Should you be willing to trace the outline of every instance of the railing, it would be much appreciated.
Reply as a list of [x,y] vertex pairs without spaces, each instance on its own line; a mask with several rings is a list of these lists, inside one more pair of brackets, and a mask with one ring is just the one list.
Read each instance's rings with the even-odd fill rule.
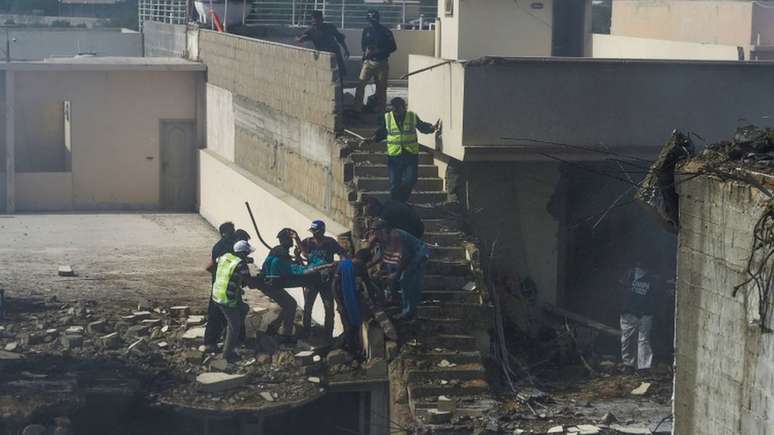
[[366,3],[361,0],[336,0],[332,1],[320,0],[298,0],[276,1],[248,0],[246,4],[243,25],[283,25],[304,26],[310,23],[312,10],[322,10],[327,21],[343,28],[362,28],[367,24],[366,15],[369,10],[374,9],[379,11],[381,18],[381,23],[388,27],[410,29],[430,29],[434,28],[437,15],[437,5],[434,1],[431,5],[417,0],[394,1],[390,3]]
[[189,20],[188,0],[139,0],[138,5],[138,10],[139,30],[142,31],[144,21],[153,21],[171,24],[187,24]]

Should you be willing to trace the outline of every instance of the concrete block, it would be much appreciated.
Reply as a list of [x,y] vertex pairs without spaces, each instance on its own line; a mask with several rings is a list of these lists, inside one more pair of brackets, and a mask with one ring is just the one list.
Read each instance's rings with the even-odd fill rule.
[[133,325],[127,329],[126,336],[130,338],[135,338],[147,336],[149,333],[150,328],[146,325]]
[[199,326],[195,327],[189,329],[183,334],[181,338],[186,341],[191,342],[198,342],[204,339],[205,327]]
[[63,265],[58,267],[58,275],[61,276],[66,277],[70,277],[75,276],[75,273],[72,267],[68,265]]
[[63,348],[69,350],[82,347],[84,339],[82,335],[70,335],[66,334],[60,337],[60,342]]
[[201,373],[196,379],[196,386],[199,391],[215,393],[225,391],[236,388],[245,384],[247,380],[246,375],[230,374],[219,372]]
[[170,316],[176,318],[184,318],[188,317],[190,312],[190,308],[187,306],[172,306],[174,307],[170,307]]
[[71,326],[66,329],[64,333],[66,334],[70,334],[74,335],[79,334],[83,334],[84,332],[84,327],[80,326]]

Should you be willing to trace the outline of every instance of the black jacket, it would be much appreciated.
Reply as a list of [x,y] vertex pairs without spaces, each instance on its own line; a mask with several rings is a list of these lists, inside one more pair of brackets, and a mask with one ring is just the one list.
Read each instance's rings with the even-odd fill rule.
[[[382,61],[388,59],[391,53],[397,50],[397,46],[395,42],[393,33],[387,28],[380,24],[364,27],[361,38],[361,48],[363,52],[363,60],[369,60]],[[378,51],[371,55],[367,54],[369,48],[374,48]]]

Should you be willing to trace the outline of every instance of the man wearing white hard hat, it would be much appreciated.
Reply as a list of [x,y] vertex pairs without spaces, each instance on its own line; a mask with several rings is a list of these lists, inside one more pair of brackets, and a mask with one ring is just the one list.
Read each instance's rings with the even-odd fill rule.
[[254,248],[245,240],[239,240],[233,246],[233,253],[225,253],[217,259],[217,267],[215,275],[215,280],[212,287],[212,301],[216,303],[227,322],[226,338],[223,350],[223,356],[228,362],[233,362],[237,356],[235,352],[248,308],[242,299],[243,287],[248,286],[252,288],[257,288],[257,279],[251,276],[248,265],[250,253],[254,252]]

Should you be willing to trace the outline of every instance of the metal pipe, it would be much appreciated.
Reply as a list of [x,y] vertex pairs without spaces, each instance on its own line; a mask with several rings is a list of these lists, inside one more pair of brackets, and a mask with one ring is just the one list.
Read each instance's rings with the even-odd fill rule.
[[224,7],[223,28],[224,33],[228,33],[228,8],[229,0],[225,0]]

